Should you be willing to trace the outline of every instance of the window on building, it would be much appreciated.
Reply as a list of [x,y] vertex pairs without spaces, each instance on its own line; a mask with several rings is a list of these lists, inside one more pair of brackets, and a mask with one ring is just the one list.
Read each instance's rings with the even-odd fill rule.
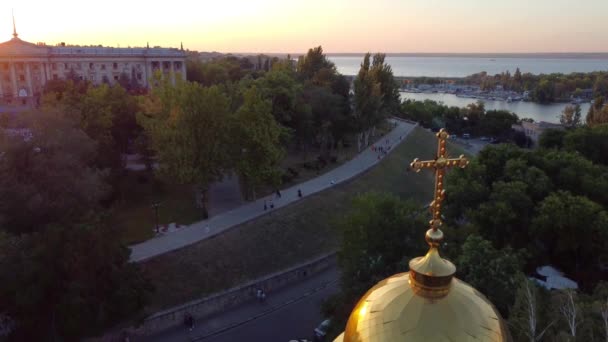
[[69,68],[69,64],[68,63],[64,63],[64,69],[68,69]]
[[141,81],[142,79],[142,73],[137,73],[137,79]]
[[25,76],[23,75],[19,75],[19,80],[21,81],[25,81]]
[[84,77],[83,76],[79,76],[79,80],[84,80]]
[[58,80],[58,75],[57,74],[53,74],[53,80]]
[[89,63],[89,69],[92,70],[94,69],[94,63]]
[[105,70],[106,68],[105,64],[101,64],[101,70]]
[[113,65],[113,69],[115,69],[115,71],[118,67],[118,63],[114,62]]
[[51,64],[52,70],[57,70],[57,64],[56,63],[53,63]]
[[118,81],[119,80],[119,76],[114,76],[114,80]]

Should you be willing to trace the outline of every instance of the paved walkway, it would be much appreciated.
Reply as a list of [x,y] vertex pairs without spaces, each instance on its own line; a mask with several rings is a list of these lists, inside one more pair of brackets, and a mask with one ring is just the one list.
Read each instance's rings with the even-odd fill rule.
[[[367,170],[380,162],[377,152],[372,151],[370,146],[351,160],[336,168],[318,177],[286,189],[281,189],[282,198],[275,198],[274,196],[261,198],[256,201],[245,204],[237,208],[220,214],[203,221],[198,222],[173,233],[159,236],[138,244],[130,246],[131,252],[130,261],[139,262],[189,245],[218,234],[226,230],[270,212],[263,210],[265,201],[272,199],[275,210],[290,204],[300,199],[296,194],[300,188],[304,197],[322,191],[334,185],[345,181]],[[391,146],[390,153],[412,131],[415,125],[401,120],[390,120],[398,125],[375,144],[379,146],[383,145],[387,138]]]
[[[191,332],[181,325],[141,339],[150,342],[179,341],[243,341],[247,340],[260,341],[278,341],[285,342],[296,336],[307,337],[311,336],[315,327],[323,320],[320,314],[320,302],[339,291],[339,270],[335,266],[296,284],[290,285],[279,290],[271,292],[264,303],[253,300],[242,305],[224,312],[195,322],[194,328]],[[257,335],[270,334],[273,338],[258,336]],[[275,338],[281,334],[285,334],[282,339]]]

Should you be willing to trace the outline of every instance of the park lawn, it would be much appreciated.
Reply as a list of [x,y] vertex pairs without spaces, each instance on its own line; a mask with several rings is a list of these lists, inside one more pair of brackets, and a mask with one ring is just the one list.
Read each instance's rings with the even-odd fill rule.
[[[399,147],[372,170],[348,182],[308,197],[291,205],[236,227],[222,234],[181,249],[151,259],[141,264],[156,289],[149,305],[145,310],[146,315],[223,290],[311,259],[337,249],[339,245],[339,237],[332,227],[332,222],[348,213],[351,202],[355,196],[370,191],[387,192],[425,204],[431,200],[433,189],[433,177],[431,171],[417,173],[407,171],[410,162],[416,157],[423,159],[432,159],[436,152],[436,139],[433,134],[421,128],[416,128]],[[451,155],[460,155],[462,150],[448,144]],[[426,227],[420,227],[421,245]]]
[[120,197],[113,206],[111,222],[122,227],[122,239],[127,245],[147,240],[154,236],[155,220],[155,212],[151,205],[157,200],[161,203],[158,209],[159,225],[167,224],[175,222],[182,225],[194,223],[203,219],[202,211],[195,206],[193,191],[191,186],[172,184],[155,178],[150,171],[128,171],[127,175],[121,180],[122,184],[120,185],[121,193]]
[[[293,151],[288,154],[281,163],[281,167],[285,172],[289,167],[298,171],[298,176],[287,182],[281,184],[281,188],[288,188],[292,186],[309,180],[317,177],[322,174],[329,172],[349,161],[359,154],[358,147],[356,141],[356,134],[352,134],[344,139],[348,142],[347,146],[340,146],[333,151],[332,156],[337,158],[336,162],[330,163],[318,171],[301,167],[302,163],[307,162],[315,162],[321,151],[315,149],[306,153]],[[394,128],[387,120],[377,125],[374,136],[370,136],[370,145],[374,144]],[[276,189],[273,186],[267,185],[258,190],[258,197],[262,197],[274,193]]]
[[[148,240],[154,236],[155,214],[151,204],[156,201],[163,203],[159,207],[159,225],[174,223],[186,225],[203,220],[202,211],[195,206],[193,191],[191,186],[172,184],[166,181],[153,177],[151,172],[145,171],[127,171],[127,175],[122,178],[120,186],[122,194],[117,204],[113,206],[112,217],[112,223],[123,228],[122,240],[129,245]],[[343,147],[336,152],[339,160],[335,163],[330,163],[318,172],[295,166],[305,161],[315,161],[318,155],[318,151],[311,151],[305,160],[302,155],[291,155],[286,157],[282,164],[283,169],[290,167],[298,169],[299,175],[290,182],[282,185],[283,189],[313,178],[330,171],[355,157],[358,153],[356,143],[351,143],[350,147]],[[370,139],[375,142],[392,129],[387,123],[382,123],[376,130],[376,136]],[[276,190],[270,186],[266,186],[258,191],[259,198],[272,193]],[[148,181],[142,182],[143,177]]]

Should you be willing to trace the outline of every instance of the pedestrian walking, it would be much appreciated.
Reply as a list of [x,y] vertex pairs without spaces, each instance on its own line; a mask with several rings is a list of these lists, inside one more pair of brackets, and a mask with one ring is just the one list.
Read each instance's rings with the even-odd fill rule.
[[194,318],[190,313],[186,313],[184,317],[184,323],[187,329],[189,329],[189,331],[192,331],[194,326]]
[[274,204],[271,200],[270,203],[270,209],[274,209]]
[[264,200],[264,210],[265,212],[268,208],[266,200]]
[[277,188],[276,193],[277,198],[281,198],[281,194],[280,189],[279,191]]
[[297,193],[299,198],[302,198],[302,193],[301,189],[298,189]]

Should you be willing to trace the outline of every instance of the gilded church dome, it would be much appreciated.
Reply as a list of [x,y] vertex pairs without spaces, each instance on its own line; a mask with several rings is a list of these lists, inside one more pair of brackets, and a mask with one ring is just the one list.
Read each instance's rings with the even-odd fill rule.
[[417,172],[424,168],[434,169],[435,173],[435,189],[433,199],[429,207],[432,217],[430,228],[424,237],[431,248],[425,256],[412,259],[409,264],[410,271],[394,275],[380,282],[368,291],[359,301],[349,318],[344,332],[334,342],[430,341],[434,342],[475,341],[510,341],[509,333],[498,311],[485,296],[466,283],[454,277],[457,268],[451,262],[440,257],[438,249],[443,239],[441,213],[441,204],[445,196],[444,185],[444,175],[448,167],[466,167],[468,161],[464,156],[454,159],[448,158],[446,143],[448,133],[442,129],[437,134],[439,141],[436,159],[427,161],[420,161],[416,159],[409,165]]
[[[335,340],[339,342],[372,341],[495,341],[508,341],[508,333],[500,314],[486,297],[466,283],[450,276],[446,286],[440,284],[435,289],[431,283],[423,289],[414,279],[420,275],[413,271],[394,275],[380,282],[366,293],[360,300],[350,316],[344,333]],[[435,259],[430,262],[436,262],[441,258],[433,247],[423,259]],[[426,275],[426,280],[439,283],[441,278]],[[441,263],[450,263],[442,258]]]

